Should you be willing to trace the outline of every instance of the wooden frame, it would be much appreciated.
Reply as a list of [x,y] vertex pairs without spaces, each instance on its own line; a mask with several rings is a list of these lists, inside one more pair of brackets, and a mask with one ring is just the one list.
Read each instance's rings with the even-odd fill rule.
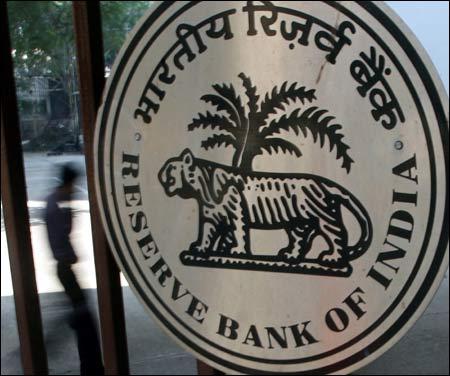
[[10,263],[13,290],[23,369],[25,374],[44,374],[48,373],[47,359],[43,336],[40,307],[36,284],[30,230],[29,218],[21,141],[14,78],[13,66],[9,36],[6,2],[0,2],[0,24],[2,37],[0,67],[1,107],[1,192]]
[[73,11],[77,56],[80,97],[84,141],[87,179],[89,196],[90,212],[97,285],[97,290],[104,363],[106,374],[129,374],[129,367],[122,290],[120,283],[120,272],[112,256],[101,222],[94,184],[94,167],[93,144],[96,114],[101,101],[101,97],[105,81],[100,6],[100,1],[75,1],[73,5]]

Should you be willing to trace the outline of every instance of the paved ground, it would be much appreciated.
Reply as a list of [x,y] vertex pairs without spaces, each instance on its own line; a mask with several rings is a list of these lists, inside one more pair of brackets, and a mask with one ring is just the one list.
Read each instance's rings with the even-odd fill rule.
[[[48,246],[45,229],[42,220],[42,212],[45,197],[51,188],[58,183],[56,165],[65,161],[72,161],[83,170],[83,159],[80,155],[51,157],[40,154],[25,154],[31,229],[37,281],[40,297],[46,343],[51,374],[76,374],[78,369],[78,361],[74,335],[64,320],[68,310],[62,288],[54,276],[54,266]],[[357,373],[361,375],[388,374],[418,375],[449,374],[449,283],[447,275],[429,307],[421,318],[401,341],[376,361]],[[147,315],[123,279],[123,287],[131,374],[192,374],[196,372],[195,359],[166,336]],[[1,232],[1,374],[21,374],[20,356],[5,233],[2,213]],[[76,270],[81,286],[85,288],[94,309],[96,305],[95,277],[90,232],[89,210],[85,179],[80,179],[74,205],[76,209],[72,239],[80,258]]]

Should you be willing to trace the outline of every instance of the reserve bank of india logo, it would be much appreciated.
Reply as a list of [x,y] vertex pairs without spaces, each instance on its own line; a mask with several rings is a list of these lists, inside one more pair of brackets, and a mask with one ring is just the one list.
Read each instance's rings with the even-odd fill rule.
[[[299,157],[303,154],[296,145],[282,137],[281,131],[292,131],[303,138],[310,136],[324,148],[326,142],[338,159],[342,159],[342,167],[349,172],[353,161],[347,152],[349,148],[342,140],[343,135],[337,132],[342,127],[332,122],[334,117],[325,115],[329,112],[311,104],[316,99],[314,90],[308,90],[294,82],[288,86],[286,82],[266,93],[261,102],[256,88],[249,77],[240,72],[247,102],[247,107],[232,85],[212,85],[216,94],[205,94],[200,99],[215,106],[219,113],[200,113],[188,126],[188,130],[210,128],[215,133],[200,144],[205,149],[229,145],[233,148],[232,167],[196,158],[188,148],[178,157],[169,159],[160,171],[159,178],[168,196],[177,195],[186,199],[193,198],[198,201],[199,210],[198,238],[181,257],[182,262],[187,265],[293,272],[348,276],[350,272],[349,260],[359,257],[368,249],[372,235],[370,219],[364,208],[349,191],[324,177],[298,173],[254,172],[252,167],[254,159],[265,152],[276,157],[277,153],[289,153]],[[250,228],[265,230],[284,229],[288,237],[288,244],[274,255],[255,255],[250,246]],[[348,245],[348,234],[342,219],[342,206],[347,208],[355,217],[361,228],[359,238],[354,245]],[[326,244],[317,255],[308,256],[317,236],[322,237]],[[290,102],[297,105],[289,114],[267,121],[271,114],[284,111]]]
[[221,370],[234,373],[349,373],[370,362],[394,344],[420,316],[440,283],[448,264],[448,100],[432,67],[417,41],[400,21],[384,4],[344,2],[222,2],[157,2],[133,32],[115,64],[99,114],[96,139],[97,191],[106,232],[116,259],[138,297],[170,335],[204,361]]

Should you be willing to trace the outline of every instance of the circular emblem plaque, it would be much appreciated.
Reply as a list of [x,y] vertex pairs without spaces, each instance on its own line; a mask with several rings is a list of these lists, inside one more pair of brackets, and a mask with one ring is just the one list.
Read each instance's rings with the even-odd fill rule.
[[384,4],[364,2],[220,2],[165,2],[155,4],[131,34],[116,63],[98,117],[96,140],[96,181],[103,221],[114,256],[138,297],[169,334],[198,357],[214,367],[231,373],[347,373],[363,366],[391,347],[417,320],[438,287],[448,265],[448,99],[425,52],[402,22]]

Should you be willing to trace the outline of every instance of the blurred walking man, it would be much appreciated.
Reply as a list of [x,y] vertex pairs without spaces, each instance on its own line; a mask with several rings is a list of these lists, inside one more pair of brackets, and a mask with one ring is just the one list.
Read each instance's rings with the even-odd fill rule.
[[78,259],[70,241],[70,234],[72,226],[72,214],[70,205],[75,181],[79,173],[69,165],[64,165],[61,170],[61,183],[47,199],[45,218],[50,246],[57,263],[57,275],[73,307],[73,313],[70,319],[70,326],[76,331],[80,361],[80,375],[93,374],[103,374],[103,367],[96,327],[87,306],[86,299],[72,270],[72,265],[76,263]]

